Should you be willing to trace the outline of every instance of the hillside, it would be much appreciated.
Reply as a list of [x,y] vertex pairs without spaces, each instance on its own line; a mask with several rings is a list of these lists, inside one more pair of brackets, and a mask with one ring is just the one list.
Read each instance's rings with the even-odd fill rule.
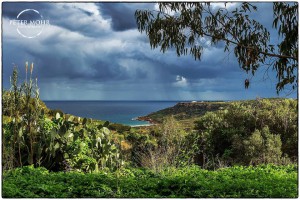
[[185,120],[190,119],[197,118],[203,115],[207,112],[214,111],[222,109],[230,104],[229,102],[180,102],[175,105],[175,106],[151,113],[149,115],[138,117],[138,120],[144,121],[148,121],[151,123],[161,123],[166,116],[173,116],[178,120]]
[[[249,105],[251,107],[256,106],[257,102],[263,99],[257,98],[259,99],[253,100],[228,101],[226,102],[222,101],[190,102],[181,102],[172,107],[167,108],[151,113],[145,116],[141,116],[136,119],[143,121],[148,121],[153,124],[159,124],[163,122],[165,118],[172,116],[181,123],[181,127],[187,129],[193,129],[195,121],[199,120],[201,116],[205,115],[205,113],[220,110],[222,110],[235,103],[241,103],[245,105]],[[288,100],[284,98],[265,98],[274,104],[278,104],[281,105],[282,101]],[[293,101],[298,101],[294,99]]]

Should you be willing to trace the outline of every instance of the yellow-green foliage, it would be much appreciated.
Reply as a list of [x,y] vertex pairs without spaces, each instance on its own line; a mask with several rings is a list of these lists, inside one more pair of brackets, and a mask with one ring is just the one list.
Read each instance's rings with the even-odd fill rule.
[[24,167],[5,172],[3,175],[2,194],[4,198],[121,198],[224,198],[295,198],[298,196],[297,173],[297,167],[292,165],[286,166],[262,165],[255,167],[234,167],[221,169],[214,171],[204,170],[196,166],[191,166],[182,168],[165,170],[160,173],[153,173],[153,171],[136,168],[122,169],[117,172],[104,172],[86,174],[75,172],[49,172],[43,168]]

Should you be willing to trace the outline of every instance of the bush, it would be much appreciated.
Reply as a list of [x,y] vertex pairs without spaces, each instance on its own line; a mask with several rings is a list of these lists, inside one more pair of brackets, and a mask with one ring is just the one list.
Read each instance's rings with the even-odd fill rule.
[[59,113],[61,117],[62,116],[64,115],[63,111],[62,111],[59,109],[53,109],[52,111],[52,109],[48,111],[48,115],[52,116],[50,117],[56,117],[54,116],[58,113]]
[[250,164],[255,164],[255,165],[263,163],[280,163],[281,155],[282,157],[281,147],[282,145],[281,140],[279,135],[277,135],[271,134],[268,127],[264,127],[262,131],[256,130],[248,139],[243,141],[245,152],[245,156],[250,158],[249,159]]
[[172,117],[167,117],[162,124],[150,128],[146,134],[142,134],[132,133],[126,138],[133,143],[133,147],[132,152],[133,161],[139,166],[154,170],[155,171],[161,171],[168,167],[180,167],[189,165],[193,163],[193,158],[198,148],[196,144],[197,140],[197,135],[190,133],[185,132],[178,122]]

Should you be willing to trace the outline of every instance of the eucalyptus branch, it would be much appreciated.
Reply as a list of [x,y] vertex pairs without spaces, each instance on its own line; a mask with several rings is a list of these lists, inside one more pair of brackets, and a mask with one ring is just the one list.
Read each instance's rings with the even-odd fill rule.
[[[216,36],[212,35],[202,32],[201,33],[201,34],[205,35],[205,36],[213,38],[214,37],[220,40],[222,40],[233,44],[246,49],[256,50],[259,48],[252,46],[246,46],[239,43],[235,41],[229,39]],[[287,59],[291,59],[297,61],[298,61],[298,57],[295,57],[287,55],[283,55],[271,53],[260,51],[257,52],[260,54],[262,54],[267,56],[280,58]]]
[[[226,8],[218,9],[215,13],[211,8],[209,4],[193,3],[160,3],[159,10],[149,11],[136,11],[135,15],[140,33],[145,31],[150,41],[150,46],[154,49],[160,46],[162,53],[171,48],[175,48],[178,56],[190,54],[196,59],[200,60],[203,50],[203,45],[198,45],[196,40],[200,37],[206,37],[211,38],[211,43],[216,44],[221,41],[226,42],[224,49],[228,51],[230,46],[234,46],[234,50],[235,56],[243,69],[247,72],[251,70],[253,74],[262,65],[266,65],[266,58],[274,58],[275,60],[273,67],[277,74],[278,81],[276,87],[277,92],[283,89],[285,85],[292,84],[295,89],[297,84],[297,76],[295,70],[298,69],[298,34],[297,30],[298,22],[297,12],[298,14],[297,4],[274,3],[274,16],[273,26],[278,29],[278,35],[283,37],[283,41],[276,45],[278,50],[275,51],[274,45],[270,45],[270,33],[264,26],[257,21],[249,18],[247,12],[255,11],[256,7],[248,3],[242,3],[241,6],[230,12]],[[175,12],[174,16],[163,11],[169,10]],[[152,13],[157,13],[156,18]],[[188,28],[189,33],[185,32]]]

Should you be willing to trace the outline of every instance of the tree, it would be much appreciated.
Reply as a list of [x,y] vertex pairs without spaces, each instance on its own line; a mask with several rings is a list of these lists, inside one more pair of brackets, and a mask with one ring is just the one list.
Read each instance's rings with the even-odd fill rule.
[[245,149],[245,160],[250,159],[250,164],[273,163],[280,163],[282,159],[282,153],[281,149],[282,143],[280,137],[280,135],[275,135],[271,133],[270,132],[268,126],[265,126],[261,131],[259,130],[255,130],[248,139],[243,141],[243,145]]
[[254,75],[257,70],[260,66],[267,66],[267,71],[271,67],[276,71],[277,81],[276,89],[277,93],[284,89],[287,84],[291,86],[293,90],[297,88],[298,50],[298,3],[289,3],[277,2],[273,3],[274,18],[273,23],[273,27],[277,29],[280,40],[279,44],[270,44],[270,33],[261,23],[249,17],[249,13],[256,11],[257,7],[248,3],[241,3],[238,7],[233,10],[226,8],[226,3],[224,8],[214,9],[210,3],[198,3],[200,2],[186,3],[173,2],[171,3],[159,3],[159,10],[150,11],[148,10],[138,10],[134,13],[140,33],[145,32],[149,38],[151,48],[160,48],[163,53],[170,49],[175,49],[178,56],[190,54],[196,59],[200,60],[202,54],[204,49],[203,39],[210,40],[212,45],[223,44],[225,52],[233,51],[242,69],[248,73],[249,71]]

